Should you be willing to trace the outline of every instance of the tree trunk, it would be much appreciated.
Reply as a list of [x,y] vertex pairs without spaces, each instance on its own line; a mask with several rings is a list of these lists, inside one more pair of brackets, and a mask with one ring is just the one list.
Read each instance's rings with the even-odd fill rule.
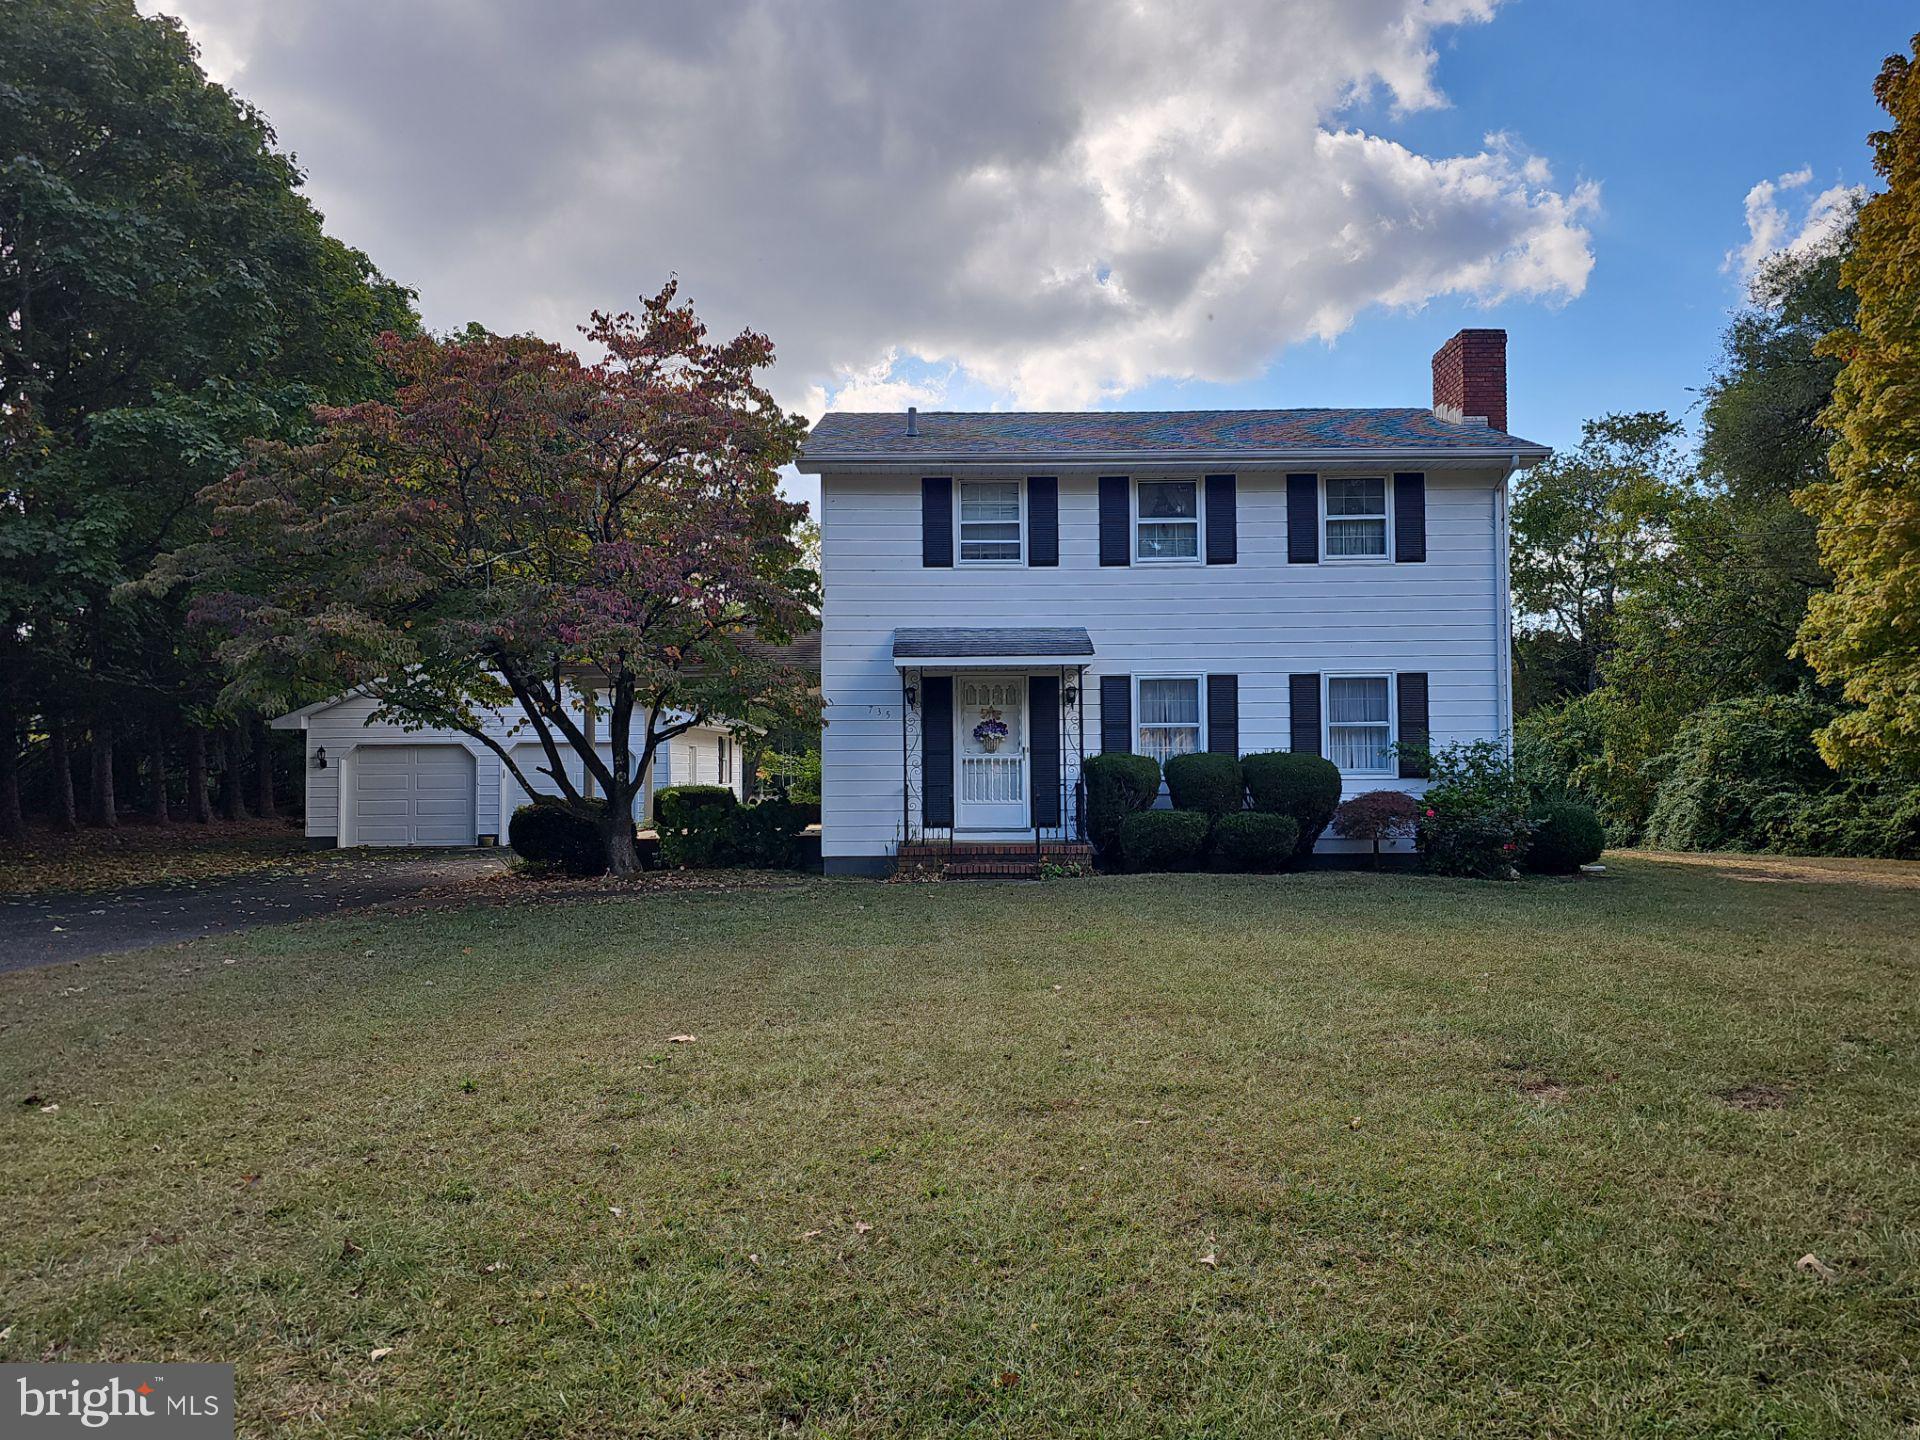
[[186,817],[194,824],[209,824],[212,814],[208,791],[208,752],[206,727],[195,724],[188,729]]
[[157,721],[153,725],[150,763],[151,815],[156,824],[163,825],[170,823],[167,766],[167,731],[164,723]]
[[615,808],[610,803],[608,812],[598,823],[607,860],[608,873],[617,876],[630,874],[639,868],[635,839],[635,830],[627,809]]
[[16,719],[15,713],[10,705],[0,710],[0,839],[17,841],[25,839],[25,825],[21,809],[18,779],[18,757]]
[[225,730],[225,761],[221,776],[220,798],[223,818],[229,821],[239,821],[248,819],[244,801],[245,738],[241,728],[236,725]]
[[69,831],[77,829],[77,820],[69,739],[64,720],[56,719],[50,723],[49,753],[51,821],[57,829]]
[[96,717],[90,732],[89,824],[98,828],[114,828],[117,824],[117,818],[113,771],[114,755],[114,735],[111,720]]
[[262,718],[254,723],[254,749],[256,772],[256,812],[262,818],[275,818],[277,814],[274,786],[273,752],[266,723]]

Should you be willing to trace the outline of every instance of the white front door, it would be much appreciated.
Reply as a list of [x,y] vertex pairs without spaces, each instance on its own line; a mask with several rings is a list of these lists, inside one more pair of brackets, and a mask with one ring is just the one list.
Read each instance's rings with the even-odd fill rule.
[[956,827],[962,830],[1010,830],[1030,828],[1027,769],[1026,680],[1023,676],[961,674],[955,678],[957,786]]

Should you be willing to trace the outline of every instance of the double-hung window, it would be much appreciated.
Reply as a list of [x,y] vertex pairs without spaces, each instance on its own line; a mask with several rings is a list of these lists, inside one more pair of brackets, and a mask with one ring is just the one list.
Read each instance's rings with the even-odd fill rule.
[[1327,679],[1326,714],[1326,755],[1340,771],[1350,774],[1394,774],[1393,743],[1389,677],[1383,676],[1332,676]]
[[1021,486],[1019,481],[960,481],[957,486],[959,559],[962,563],[1019,563],[1023,558],[1023,525]]
[[1136,752],[1153,758],[1163,764],[1173,756],[1194,753],[1203,749],[1201,683],[1198,677],[1142,678],[1137,681],[1136,724]]
[[720,737],[717,743],[717,779],[720,784],[731,784],[733,779],[732,768],[732,743],[728,737]]
[[1325,479],[1324,552],[1327,559],[1384,559],[1389,556],[1388,491],[1385,478],[1330,478]]
[[1195,481],[1143,481],[1137,484],[1135,559],[1141,562],[1197,562],[1200,555],[1200,509],[1199,486]]

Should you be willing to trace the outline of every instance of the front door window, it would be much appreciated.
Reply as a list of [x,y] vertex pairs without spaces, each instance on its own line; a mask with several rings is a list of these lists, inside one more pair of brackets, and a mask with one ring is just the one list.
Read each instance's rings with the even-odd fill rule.
[[1010,829],[1028,826],[1026,783],[1026,681],[1022,676],[959,676],[955,680],[958,778],[956,822],[961,829]]

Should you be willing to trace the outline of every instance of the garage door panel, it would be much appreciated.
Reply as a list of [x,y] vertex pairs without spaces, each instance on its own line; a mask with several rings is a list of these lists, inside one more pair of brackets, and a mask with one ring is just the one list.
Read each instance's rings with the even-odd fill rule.
[[362,845],[423,846],[463,846],[475,844],[475,764],[470,752],[460,745],[363,746],[355,755],[355,840]]

